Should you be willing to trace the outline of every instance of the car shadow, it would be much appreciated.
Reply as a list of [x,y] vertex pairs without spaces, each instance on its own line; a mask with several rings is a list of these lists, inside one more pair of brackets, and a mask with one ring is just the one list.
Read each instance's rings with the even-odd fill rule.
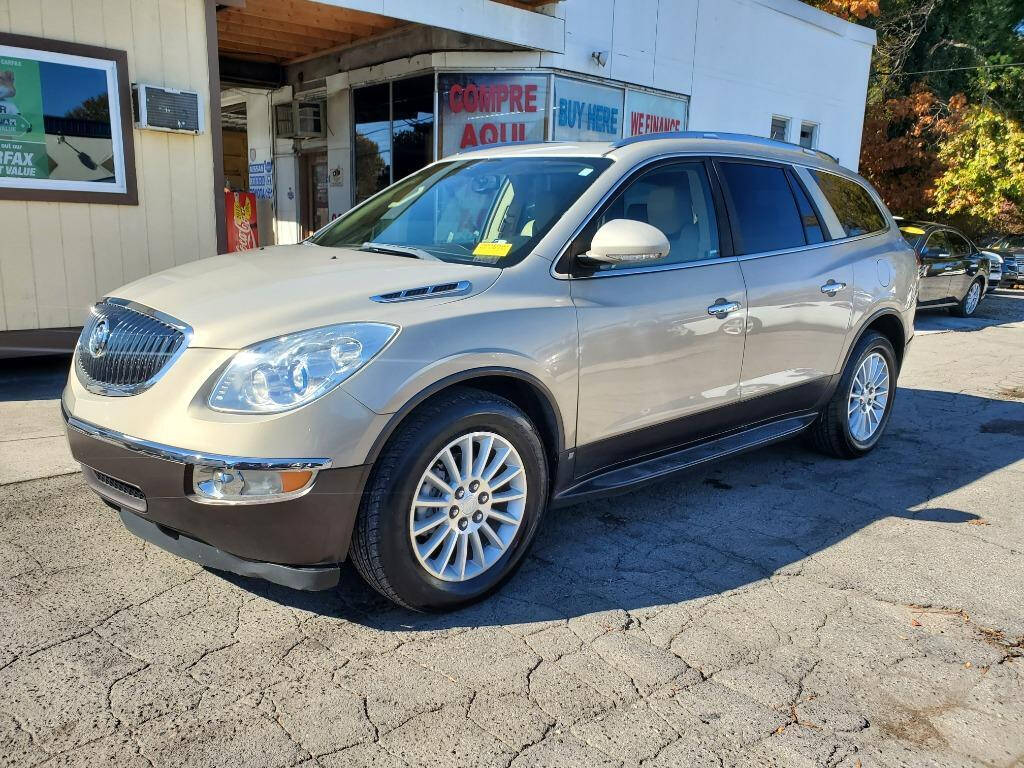
[[997,326],[1011,326],[1017,324],[1024,324],[1024,290],[1004,289],[997,289],[982,300],[972,317],[960,318],[951,314],[948,309],[931,309],[922,307],[918,308],[915,321],[915,328],[918,333],[957,332],[971,332]]
[[48,400],[59,399],[67,381],[71,358],[68,354],[53,356],[6,359],[0,359],[0,402]]
[[985,524],[974,513],[952,507],[944,497],[1024,458],[1024,403],[937,391],[900,388],[887,434],[873,453],[855,462],[823,458],[796,440],[724,461],[624,495],[549,512],[522,567],[500,591],[478,604],[446,615],[419,614],[399,609],[370,589],[346,563],[339,588],[323,593],[303,593],[256,580],[226,575],[233,583],[259,596],[311,612],[394,632],[521,624],[619,609],[632,610],[696,600],[755,583],[783,570],[795,569],[809,558],[878,521],[895,516],[924,525]]

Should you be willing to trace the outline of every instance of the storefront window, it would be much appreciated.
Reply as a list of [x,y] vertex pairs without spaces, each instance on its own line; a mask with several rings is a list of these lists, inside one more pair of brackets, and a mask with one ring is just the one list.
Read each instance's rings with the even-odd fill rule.
[[353,97],[355,135],[355,202],[361,202],[390,184],[392,159],[392,139],[390,103],[390,83],[355,89]]
[[624,90],[567,78],[555,77],[555,97],[553,113],[555,141],[616,141],[622,137],[622,122]]
[[393,82],[392,100],[393,104],[393,128],[392,133],[394,160],[393,180],[397,181],[433,162],[434,146],[434,75],[424,76]]
[[73,55],[76,46],[36,41],[55,50],[2,44],[7,40],[31,40],[0,35],[0,196],[7,198],[52,199],[117,202],[134,202],[134,179],[129,177],[133,172],[124,141],[127,103],[127,76],[120,65],[124,55],[111,50],[109,59]]
[[542,142],[547,138],[547,106],[549,77],[542,75],[508,74],[458,74],[440,75],[438,88],[441,117],[441,157],[480,146],[513,143]]

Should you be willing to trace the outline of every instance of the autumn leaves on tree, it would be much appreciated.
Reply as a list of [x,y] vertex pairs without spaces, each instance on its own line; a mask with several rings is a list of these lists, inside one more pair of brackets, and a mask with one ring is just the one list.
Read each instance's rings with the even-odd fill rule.
[[953,221],[974,234],[1024,230],[1024,66],[1024,0],[811,0],[813,4],[840,17],[875,27],[879,37],[874,56],[864,130],[860,171],[875,184],[893,212],[912,217],[937,217]]

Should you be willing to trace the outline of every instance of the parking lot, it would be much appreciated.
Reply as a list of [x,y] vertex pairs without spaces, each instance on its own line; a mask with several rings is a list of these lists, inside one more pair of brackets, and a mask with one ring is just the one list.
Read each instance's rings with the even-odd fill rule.
[[399,611],[370,591],[349,568],[334,592],[307,594],[207,571],[133,538],[72,470],[61,438],[57,400],[63,362],[0,365],[0,560],[0,765],[235,766],[834,766],[1015,766],[1024,754],[1024,290],[991,295],[970,320],[922,313],[886,438],[872,455],[855,463],[824,459],[795,441],[747,455],[628,495],[552,512],[522,570],[498,595],[476,607],[443,617]]

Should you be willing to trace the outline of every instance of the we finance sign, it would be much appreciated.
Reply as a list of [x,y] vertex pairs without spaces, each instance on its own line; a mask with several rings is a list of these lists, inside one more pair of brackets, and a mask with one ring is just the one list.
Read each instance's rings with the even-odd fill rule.
[[685,98],[674,98],[638,91],[631,90],[627,92],[626,105],[625,137],[659,133],[685,131],[687,126],[688,102]]
[[511,74],[461,74],[441,75],[439,82],[441,113],[441,154],[445,156],[469,149],[488,145],[545,141],[547,132],[546,109],[548,95],[548,77]]

